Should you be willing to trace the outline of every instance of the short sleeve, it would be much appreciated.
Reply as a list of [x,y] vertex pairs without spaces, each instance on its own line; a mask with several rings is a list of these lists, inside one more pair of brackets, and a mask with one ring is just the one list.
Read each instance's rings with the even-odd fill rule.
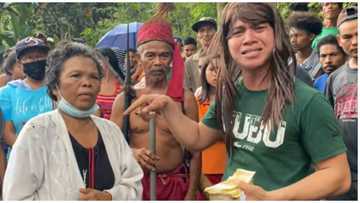
[[332,89],[333,87],[333,78],[331,74],[326,82],[325,90],[325,94],[329,101],[332,107],[334,107],[334,97]]
[[343,133],[340,126],[330,105],[326,98],[319,93],[317,93],[306,106],[301,115],[300,122],[301,129],[303,133],[302,136],[302,141],[306,150],[310,156],[313,163],[316,163],[320,161],[342,153],[346,151],[346,147],[343,140]]
[[11,120],[11,105],[10,92],[8,86],[5,86],[4,88],[0,90],[0,107],[3,113],[3,117],[5,121],[7,121]]
[[216,102],[213,102],[210,106],[202,121],[202,123],[211,128],[218,130],[222,130],[222,128],[219,124],[216,117]]

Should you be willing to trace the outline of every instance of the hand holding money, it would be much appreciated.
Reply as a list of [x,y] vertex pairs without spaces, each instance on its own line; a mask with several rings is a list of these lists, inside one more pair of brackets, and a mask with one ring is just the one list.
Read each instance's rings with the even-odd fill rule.
[[[205,193],[206,191],[209,195],[210,200],[245,200],[245,197],[249,197],[247,195],[248,189],[252,188],[252,186],[254,187],[258,187],[251,184],[253,178],[255,174],[255,172],[242,169],[237,169],[232,176],[231,176],[226,180],[215,185],[205,188]],[[250,198],[246,198],[248,201],[249,199]]]

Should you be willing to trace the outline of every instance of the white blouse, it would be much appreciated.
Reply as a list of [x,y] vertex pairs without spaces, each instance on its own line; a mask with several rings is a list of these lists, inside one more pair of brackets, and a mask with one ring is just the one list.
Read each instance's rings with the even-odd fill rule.
[[[13,147],[9,160],[5,174],[3,186],[3,200],[78,200],[80,195],[79,189],[85,187],[82,177],[80,173],[69,135],[63,119],[57,109],[56,110],[37,116],[28,121],[21,131]],[[131,150],[125,140],[120,128],[112,122],[95,116],[91,117],[101,134],[110,163],[112,167],[115,179],[113,188],[107,190],[112,196],[113,200],[141,200],[142,194],[142,189],[141,180],[143,176],[142,169],[134,158]]]

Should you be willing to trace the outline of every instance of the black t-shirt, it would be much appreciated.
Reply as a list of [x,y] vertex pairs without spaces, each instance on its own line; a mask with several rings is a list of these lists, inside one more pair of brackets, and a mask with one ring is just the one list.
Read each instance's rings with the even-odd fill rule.
[[109,160],[107,154],[104,143],[101,135],[98,131],[98,140],[95,146],[89,149],[85,148],[76,141],[69,132],[71,141],[75,154],[79,169],[83,179],[86,177],[86,188],[93,188],[99,190],[104,190],[112,188],[114,184],[114,174]]

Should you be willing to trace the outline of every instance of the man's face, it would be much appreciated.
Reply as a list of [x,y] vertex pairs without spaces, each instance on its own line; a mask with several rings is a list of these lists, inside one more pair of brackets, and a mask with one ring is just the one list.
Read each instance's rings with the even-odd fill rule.
[[338,40],[339,45],[341,46],[346,53],[348,55],[353,58],[358,58],[357,54],[358,54],[357,40],[358,36],[358,30],[357,19],[353,20],[347,21],[343,23],[342,23],[338,29],[339,29],[339,34],[337,38]]
[[332,44],[325,44],[320,47],[319,52],[320,57],[319,60],[320,64],[321,64],[324,71],[325,72],[329,74],[335,70],[342,65],[345,61],[345,55],[338,49],[336,45]]
[[199,42],[203,49],[209,47],[211,41],[216,31],[216,29],[211,25],[203,25],[198,29],[197,36]]
[[323,16],[326,19],[337,19],[338,16],[341,11],[341,9],[339,5],[340,4],[335,3],[331,3],[327,2],[328,3],[324,3],[322,8]]
[[[129,52],[129,65],[132,69],[137,63],[137,61],[139,57],[137,53],[133,52]],[[126,59],[127,61],[127,58]]]
[[303,50],[303,49],[311,47],[311,43],[313,39],[313,34],[310,34],[305,31],[291,27],[289,33],[290,41],[291,45],[295,52],[297,52]]
[[166,74],[170,67],[170,63],[172,59],[172,49],[170,45],[165,42],[159,41],[152,41],[144,44],[139,47],[140,55],[140,59],[144,69],[145,77],[148,81],[151,81],[156,82],[166,80]]
[[196,48],[194,44],[186,44],[188,45],[184,45],[183,50],[184,53],[186,57],[190,57],[192,55],[196,52]]

